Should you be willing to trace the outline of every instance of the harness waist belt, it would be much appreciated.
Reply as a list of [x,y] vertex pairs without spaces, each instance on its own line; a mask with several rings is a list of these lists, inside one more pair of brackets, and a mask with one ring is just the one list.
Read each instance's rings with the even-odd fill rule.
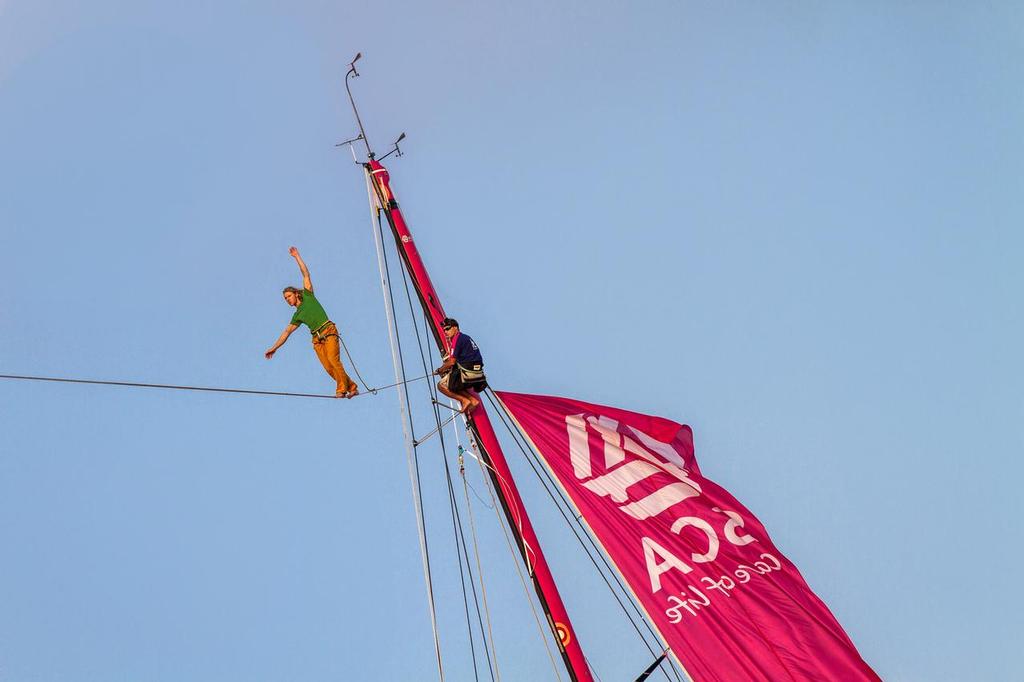
[[321,333],[324,329],[335,324],[329,320],[320,326],[316,330],[310,331],[314,341],[317,341],[323,338],[328,337],[332,335],[337,335],[337,331],[335,326],[335,330],[325,334]]

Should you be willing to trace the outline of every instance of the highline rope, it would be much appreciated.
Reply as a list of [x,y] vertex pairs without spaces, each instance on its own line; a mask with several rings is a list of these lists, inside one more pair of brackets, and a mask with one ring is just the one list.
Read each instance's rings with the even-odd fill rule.
[[[169,390],[182,390],[204,392],[231,393],[258,395],[314,398],[338,399],[338,396],[327,394],[319,394],[279,391],[271,391],[231,388],[200,386],[178,385],[102,380],[55,377],[0,374],[0,379],[67,383],[164,389]],[[426,375],[376,388],[368,393],[359,393],[355,398],[367,395],[373,395],[378,391],[424,379],[432,375]]]

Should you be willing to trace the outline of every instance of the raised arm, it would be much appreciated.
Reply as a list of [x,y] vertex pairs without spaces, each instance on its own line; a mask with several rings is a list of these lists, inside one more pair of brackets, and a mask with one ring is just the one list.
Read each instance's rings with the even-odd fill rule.
[[313,291],[313,286],[310,277],[309,271],[300,254],[296,247],[293,246],[289,248],[289,253],[296,261],[303,277],[303,286],[305,290]]

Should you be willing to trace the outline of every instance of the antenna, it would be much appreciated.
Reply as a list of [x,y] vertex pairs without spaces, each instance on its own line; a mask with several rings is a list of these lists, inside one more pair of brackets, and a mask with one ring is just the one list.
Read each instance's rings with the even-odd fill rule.
[[393,149],[378,160],[382,160],[386,159],[389,155],[396,154],[400,157],[404,155],[399,148],[399,144],[407,135],[403,132],[395,141],[393,144]]
[[[340,146],[349,145],[355,161],[355,154],[353,144],[359,140],[363,141],[367,151],[368,158],[372,160],[376,157],[370,145],[351,91],[349,83],[349,78],[360,77],[355,65],[363,55],[359,51],[350,63],[345,78],[345,86],[360,132],[358,136],[337,144],[336,146]],[[400,142],[405,139],[406,135],[404,132],[394,141],[392,150],[380,158],[382,160],[393,154],[397,154],[397,156],[404,156],[399,146]]]
[[348,96],[360,130],[360,135],[349,142],[353,142],[362,139],[366,147],[368,156],[371,160],[375,157],[368,140],[357,108],[349,85],[349,78],[359,76],[355,66],[356,63],[362,56],[360,51],[349,65],[349,69],[345,77],[345,85]]
[[363,165],[357,160],[356,154],[354,150],[353,143],[365,139],[361,133],[360,135],[345,141],[336,144],[335,147],[339,147],[347,145],[349,146],[354,162],[359,165]]

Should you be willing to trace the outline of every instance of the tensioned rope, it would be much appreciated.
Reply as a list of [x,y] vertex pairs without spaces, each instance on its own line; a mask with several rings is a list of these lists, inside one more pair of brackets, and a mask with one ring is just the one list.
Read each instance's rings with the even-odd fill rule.
[[[419,472],[419,446],[434,433],[438,433],[442,452],[446,451],[442,429],[444,425],[455,420],[456,415],[442,425],[436,406],[436,397],[432,381],[426,385],[430,394],[437,429],[421,438],[416,437],[408,391],[401,390],[410,451],[410,471],[414,481],[413,492],[424,563],[424,567],[440,680],[444,679],[434,602],[429,551],[427,544],[425,518],[420,500],[422,496]],[[405,363],[397,322],[393,315],[394,305],[394,296],[381,217],[382,208],[388,205],[380,188],[367,171],[367,186],[371,199],[371,220],[381,268],[382,282],[385,286],[385,307],[389,314],[389,324],[393,333],[393,358],[404,376]],[[396,229],[390,211],[383,209],[395,240],[395,246],[410,310],[425,375],[429,373],[413,306]],[[456,532],[456,545],[457,553],[460,538],[472,589],[478,622],[480,621],[480,607],[470,566],[457,505],[453,505],[453,528]],[[463,573],[463,556],[459,555],[459,560],[467,627],[469,631],[472,659],[475,679],[479,680],[476,656],[469,616],[468,602]],[[481,631],[492,681],[494,680],[496,660],[492,662],[486,636],[481,622]],[[448,484],[450,501],[454,503],[454,493],[447,466],[446,457],[442,457]]]
[[[180,390],[191,391],[292,397],[338,399],[336,395],[276,391],[200,386],[160,384],[151,383],[84,379],[56,377],[0,374],[0,379],[100,385],[128,387],[155,388],[169,390]],[[366,395],[372,395],[378,391],[421,380],[432,375],[426,375],[376,388],[370,393],[362,393],[353,397],[357,398]]]

